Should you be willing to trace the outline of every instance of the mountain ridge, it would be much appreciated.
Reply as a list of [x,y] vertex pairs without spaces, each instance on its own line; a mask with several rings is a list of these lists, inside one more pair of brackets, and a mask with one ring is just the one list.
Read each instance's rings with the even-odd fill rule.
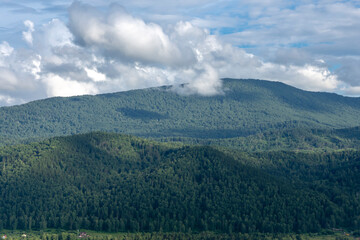
[[[162,85],[162,86],[143,88],[138,89],[134,89],[123,91],[111,92],[95,94],[87,94],[71,96],[66,97],[58,96],[51,97],[40,99],[33,100],[25,103],[8,106],[0,106],[0,108],[10,108],[36,102],[52,99],[62,99],[82,97],[110,96],[128,92],[129,92],[145,90],[150,90],[157,89],[170,90],[175,85]],[[284,83],[280,81],[276,81],[263,79],[246,79],[226,78],[222,78],[221,81],[252,81],[250,82],[256,81],[264,83],[277,84],[280,86],[285,86],[290,89],[294,90],[294,89],[298,90],[302,92],[313,93],[317,94],[332,95],[342,97],[346,99],[360,99],[360,97],[357,97],[342,95],[338,93],[329,92],[321,91],[314,91],[306,90]],[[202,96],[205,97],[212,97],[210,96]],[[184,84],[180,84],[182,85],[186,85],[186,83]],[[225,89],[225,91],[227,90],[229,89]],[[196,94],[192,94],[190,95],[194,95]],[[222,94],[217,94],[220,95]],[[198,95],[201,96],[203,95]]]

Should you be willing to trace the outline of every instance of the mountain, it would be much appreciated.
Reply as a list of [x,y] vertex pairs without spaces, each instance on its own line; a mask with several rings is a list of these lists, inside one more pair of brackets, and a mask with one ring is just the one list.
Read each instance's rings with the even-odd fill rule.
[[[116,132],[160,139],[172,137],[203,139],[218,139],[241,138],[263,134],[268,134],[272,131],[299,129],[333,129],[348,128],[360,126],[360,98],[343,97],[335,94],[310,92],[300,90],[278,82],[255,80],[224,79],[224,94],[208,97],[194,95],[188,96],[181,96],[172,91],[170,87],[161,87],[93,96],[82,96],[66,98],[53,98],[31,102],[24,105],[0,108],[0,143],[5,144],[31,141],[50,137],[98,131]],[[238,142],[232,145],[239,145]]]
[[[239,155],[237,161],[232,157],[210,147],[176,146],[168,143],[164,144],[129,136],[97,132],[95,133],[53,138],[42,142],[0,148],[0,229],[43,229],[48,228],[77,229],[81,228],[105,231],[120,231],[143,232],[164,231],[187,232],[191,231],[242,232],[268,232],[272,233],[295,232],[317,232],[323,229],[333,227],[343,227],[356,228],[359,214],[357,191],[339,194],[339,189],[359,183],[356,172],[359,168],[359,164],[348,164],[358,162],[359,153],[344,152],[342,156],[317,154],[312,157],[314,163],[337,162],[335,158],[346,159],[342,165],[321,165],[326,169],[330,169],[333,174],[324,174],[313,179],[301,171],[283,178],[283,172],[291,167],[277,167],[278,172],[272,176],[265,170],[242,164],[246,159]],[[290,158],[299,163],[303,157],[298,158],[284,153],[271,153],[271,155],[257,155],[247,156],[261,160],[282,158],[284,163]]]

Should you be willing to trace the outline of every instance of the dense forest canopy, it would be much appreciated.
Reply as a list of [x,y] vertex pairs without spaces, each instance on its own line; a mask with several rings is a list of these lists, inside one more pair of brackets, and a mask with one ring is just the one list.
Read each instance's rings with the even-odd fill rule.
[[224,79],[224,94],[210,97],[198,96],[182,96],[171,91],[171,87],[154,88],[102,95],[47,99],[18,106],[0,108],[0,229],[42,230],[50,228],[73,230],[80,229],[114,232],[176,232],[185,234],[207,232],[231,235],[236,234],[259,233],[270,234],[319,232],[328,229],[346,229],[360,232],[360,126],[360,98],[349,98],[334,94],[307,92],[276,82],[253,80]]
[[[128,231],[137,232],[168,231],[182,232],[215,231],[227,233],[238,232],[246,233],[261,232],[276,233],[301,232],[314,232],[333,227],[344,227],[354,229],[360,227],[359,217],[360,211],[358,198],[360,183],[358,178],[360,153],[356,151],[344,151],[336,153],[309,153],[277,152],[246,155],[232,152],[233,157],[210,147],[196,147],[165,144],[123,135],[99,133],[92,133],[83,135],[55,138],[41,142],[2,148],[0,152],[0,187],[1,191],[0,216],[0,228],[15,229],[43,229],[48,228],[77,229],[82,228],[103,231]],[[249,160],[245,158],[262,160],[261,168],[244,164]]]
[[153,88],[93,96],[82,96],[66,98],[54,98],[37,101],[18,106],[0,108],[0,144],[23,142],[55,136],[101,131],[116,132],[160,139],[170,137],[205,139],[219,139],[223,140],[250,137],[250,138],[276,131],[285,131],[295,129],[335,129],[355,127],[360,126],[360,98],[351,98],[328,93],[308,92],[291,87],[282,83],[257,80],[224,79],[224,94],[210,97],[194,95],[186,96],[179,95],[171,91],[171,87]]

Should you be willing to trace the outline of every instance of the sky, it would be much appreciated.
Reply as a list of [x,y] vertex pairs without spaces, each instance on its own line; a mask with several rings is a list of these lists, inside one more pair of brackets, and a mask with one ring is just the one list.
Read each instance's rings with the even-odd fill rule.
[[304,90],[331,92],[348,96],[360,97],[360,0],[296,0],[190,0],[177,1],[161,0],[104,1],[96,0],[80,1],[60,0],[0,0],[0,106],[9,106],[49,97],[107,93],[167,85],[173,85],[172,91],[186,95],[197,94],[205,96],[224,94],[221,78],[248,78],[279,81]]

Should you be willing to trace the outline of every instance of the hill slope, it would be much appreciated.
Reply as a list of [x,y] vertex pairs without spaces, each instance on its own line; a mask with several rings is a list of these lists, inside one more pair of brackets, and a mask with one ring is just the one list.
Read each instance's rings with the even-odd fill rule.
[[81,228],[111,231],[186,231],[257,232],[310,232],[332,227],[340,227],[347,223],[349,228],[355,226],[353,222],[359,211],[350,207],[351,201],[342,202],[343,198],[336,198],[336,202],[320,191],[314,190],[299,182],[288,182],[269,175],[261,170],[246,166],[226,155],[209,147],[173,147],[132,137],[113,134],[93,133],[52,139],[39,143],[0,149],[0,228],[39,229],[49,228],[77,229]]
[[18,106],[0,108],[0,143],[11,143],[23,140],[34,139],[88,132],[97,130],[126,133],[139,136],[160,138],[167,137],[216,138],[214,139],[244,137],[273,129],[314,128],[343,128],[360,126],[360,98],[352,98],[344,97],[334,94],[307,92],[276,82],[253,80],[244,80],[224,79],[225,94],[211,97],[193,96],[181,96],[169,90],[169,87],[155,88],[92,96],[85,96],[65,98],[54,98],[33,102]]
[[166,142],[180,142],[188,144],[205,145],[224,147],[237,150],[250,152],[273,151],[306,151],[327,152],[331,151],[356,149],[360,149],[360,127],[347,128],[341,129],[312,129],[301,127],[291,129],[272,129],[244,137],[226,138],[210,138],[206,139],[183,137],[174,137],[160,138],[161,141]]

